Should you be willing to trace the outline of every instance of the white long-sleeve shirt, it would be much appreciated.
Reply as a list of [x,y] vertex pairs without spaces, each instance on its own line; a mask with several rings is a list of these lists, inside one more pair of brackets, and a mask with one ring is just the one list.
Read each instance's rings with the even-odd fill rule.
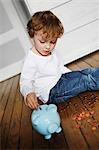
[[65,67],[64,66],[57,56],[56,52],[53,52],[51,55],[47,56],[43,56],[35,54],[31,49],[28,54],[24,63],[24,65],[21,73],[20,82],[20,90],[23,96],[25,97],[31,92],[35,92],[37,97],[44,103],[46,103],[48,100],[50,90],[54,87],[60,78],[63,73],[70,72],[70,69],[69,69]]

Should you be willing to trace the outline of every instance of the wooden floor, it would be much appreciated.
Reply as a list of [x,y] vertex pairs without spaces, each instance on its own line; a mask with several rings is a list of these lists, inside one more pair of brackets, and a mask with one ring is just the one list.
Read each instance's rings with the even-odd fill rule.
[[[49,150],[99,150],[99,91],[91,92],[86,92],[79,95],[71,99],[63,104],[58,105],[58,110],[60,114],[61,120],[62,132],[58,134],[53,134],[51,139],[49,140],[44,140],[43,136],[42,136],[32,129],[31,120],[30,121],[32,111],[27,107],[24,104],[23,99],[19,91],[19,75],[16,76],[10,79],[0,83],[0,143],[1,149],[10,149],[31,150],[29,149],[36,150],[44,150],[42,149]],[[78,60],[72,63],[67,65],[71,70],[78,70],[83,68],[92,67],[99,67],[99,51],[96,51],[96,52]]]

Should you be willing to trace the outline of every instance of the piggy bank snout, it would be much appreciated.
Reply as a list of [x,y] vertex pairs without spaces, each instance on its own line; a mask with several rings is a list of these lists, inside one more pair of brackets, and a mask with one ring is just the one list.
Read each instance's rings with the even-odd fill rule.
[[57,130],[58,126],[56,123],[52,123],[54,124],[50,124],[48,127],[48,131],[49,133],[53,133]]

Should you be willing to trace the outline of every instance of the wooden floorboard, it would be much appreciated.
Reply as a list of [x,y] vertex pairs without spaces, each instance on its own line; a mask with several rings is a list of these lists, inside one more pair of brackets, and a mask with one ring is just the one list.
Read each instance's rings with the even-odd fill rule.
[[[31,116],[32,110],[31,110],[26,106],[25,106],[22,95],[20,94],[19,87],[19,81],[20,75],[18,75],[14,77],[0,83],[0,148],[2,149],[29,150],[33,149],[34,150],[44,150],[42,149],[51,150],[91,150],[98,150],[99,148],[99,91],[94,91],[90,92],[88,91],[80,94],[68,100],[64,103],[59,104],[58,107],[58,111],[60,115],[61,119],[62,132],[58,134],[53,134],[51,139],[49,140],[45,140],[42,135],[41,135],[35,131],[32,127],[31,122]],[[96,51],[96,52],[89,55],[67,65],[71,70],[79,70],[90,67],[99,67],[99,51]]]

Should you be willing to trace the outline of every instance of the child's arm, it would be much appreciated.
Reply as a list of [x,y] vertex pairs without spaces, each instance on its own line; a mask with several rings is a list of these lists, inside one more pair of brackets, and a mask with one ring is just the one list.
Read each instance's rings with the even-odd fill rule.
[[24,98],[24,100],[25,104],[31,108],[32,109],[36,109],[37,108],[39,104],[38,105],[38,100],[34,91],[35,91],[33,85],[33,81],[31,80],[26,79],[25,76],[23,79],[23,76],[21,76],[20,81],[20,91]]
[[35,93],[34,84],[35,80],[36,68],[35,62],[31,56],[32,55],[28,55],[24,63],[24,65],[21,73],[20,82],[20,91],[24,98],[25,104],[31,108],[32,109],[34,109],[38,107],[38,101]]

